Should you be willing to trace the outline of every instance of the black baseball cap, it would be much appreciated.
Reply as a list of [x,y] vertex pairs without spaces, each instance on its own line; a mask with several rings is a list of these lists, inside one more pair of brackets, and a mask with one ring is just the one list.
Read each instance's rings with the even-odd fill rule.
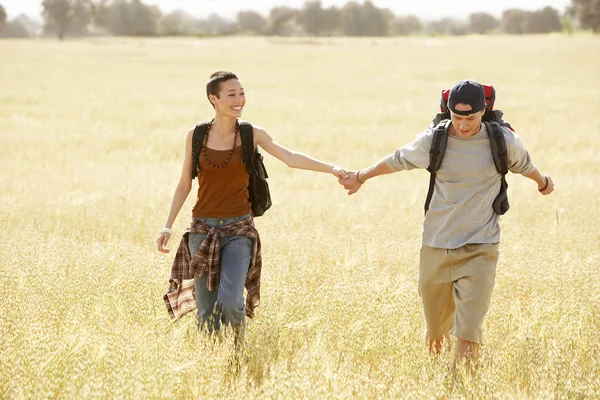
[[[464,80],[456,83],[452,88],[449,95],[448,106],[453,113],[460,115],[468,115],[476,113],[484,109],[486,106],[485,94],[483,85],[473,80]],[[465,111],[460,111],[456,110],[455,106],[462,103],[470,105],[473,110]]]

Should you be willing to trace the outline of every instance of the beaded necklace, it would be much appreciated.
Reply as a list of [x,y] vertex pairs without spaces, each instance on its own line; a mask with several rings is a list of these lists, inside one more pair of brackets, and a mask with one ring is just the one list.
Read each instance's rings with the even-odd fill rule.
[[210,123],[207,130],[204,140],[202,151],[205,161],[211,166],[215,168],[224,168],[228,163],[236,148],[237,140],[239,132],[239,123],[236,119],[236,125],[234,137],[233,146],[228,155],[226,159],[222,165],[217,165],[213,163],[208,159],[206,151],[208,141],[209,133],[214,122],[214,118]]

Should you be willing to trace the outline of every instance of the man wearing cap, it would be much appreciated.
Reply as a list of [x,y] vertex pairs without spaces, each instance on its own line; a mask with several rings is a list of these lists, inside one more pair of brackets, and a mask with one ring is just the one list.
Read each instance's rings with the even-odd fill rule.
[[[423,302],[429,350],[439,355],[444,338],[449,339],[450,333],[456,338],[455,361],[461,358],[469,369],[482,341],[482,323],[489,306],[494,284],[500,237],[499,217],[494,211],[492,205],[501,188],[501,175],[496,171],[486,127],[482,120],[486,107],[483,85],[471,80],[457,82],[450,92],[448,103],[451,119],[446,150],[440,169],[436,174],[433,196],[424,220],[420,255],[419,292]],[[435,128],[431,125],[412,142],[367,168],[357,171],[348,171],[348,178],[340,182],[352,194],[356,193],[366,181],[374,177],[395,172],[420,168],[426,169],[429,165],[429,153]],[[533,163],[519,136],[509,129],[502,127],[508,150],[509,171],[523,175],[535,181],[542,195],[549,195],[553,190],[552,178],[543,175]]]

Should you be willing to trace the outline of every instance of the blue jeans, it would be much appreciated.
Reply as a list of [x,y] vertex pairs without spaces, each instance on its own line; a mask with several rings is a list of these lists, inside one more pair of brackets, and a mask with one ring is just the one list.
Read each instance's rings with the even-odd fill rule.
[[[198,324],[200,328],[206,327],[209,332],[218,331],[222,324],[245,328],[245,306],[244,293],[245,283],[252,256],[253,240],[245,236],[238,236],[220,233],[220,264],[221,270],[218,289],[214,291],[209,291],[206,286],[206,275],[200,278],[195,276],[195,294],[197,309]],[[251,216],[246,215],[241,217],[218,219],[220,218],[200,218],[196,219],[211,227],[222,227]],[[190,255],[194,255],[207,235],[202,233],[189,234],[189,245]]]

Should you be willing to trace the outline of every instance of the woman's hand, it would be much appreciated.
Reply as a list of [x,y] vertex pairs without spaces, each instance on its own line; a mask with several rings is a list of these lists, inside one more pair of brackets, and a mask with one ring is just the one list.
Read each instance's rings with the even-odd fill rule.
[[166,247],[170,238],[171,234],[170,232],[163,231],[162,230],[156,240],[157,248],[158,246],[158,251],[164,253],[168,253],[171,251]]
[[345,170],[341,168],[334,166],[333,166],[332,170],[332,174],[338,178],[338,181],[340,181],[348,178],[348,176]]

